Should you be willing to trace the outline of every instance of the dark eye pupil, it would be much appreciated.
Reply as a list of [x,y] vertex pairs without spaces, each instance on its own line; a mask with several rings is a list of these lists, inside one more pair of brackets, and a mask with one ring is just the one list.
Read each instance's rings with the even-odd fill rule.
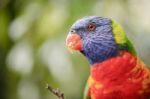
[[93,24],[89,24],[88,29],[90,31],[91,31],[95,30],[96,26]]
[[90,25],[89,28],[93,29],[94,26],[92,25]]

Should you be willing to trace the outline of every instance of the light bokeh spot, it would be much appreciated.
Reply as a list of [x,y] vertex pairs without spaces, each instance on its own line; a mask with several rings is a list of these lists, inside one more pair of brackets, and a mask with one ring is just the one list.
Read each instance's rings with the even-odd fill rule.
[[15,45],[9,53],[7,58],[8,68],[12,70],[13,71],[17,72],[24,75],[30,74],[32,71],[33,64],[34,62],[32,53],[32,49],[31,47],[27,42],[23,41],[24,42],[21,42]]

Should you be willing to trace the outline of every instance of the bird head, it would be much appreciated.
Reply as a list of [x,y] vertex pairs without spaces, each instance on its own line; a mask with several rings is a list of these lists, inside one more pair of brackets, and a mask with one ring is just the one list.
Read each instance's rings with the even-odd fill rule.
[[111,57],[117,56],[116,55],[122,50],[131,51],[129,52],[135,53],[132,44],[131,44],[122,28],[114,21],[108,18],[93,16],[88,16],[90,17],[85,17],[76,21],[72,26],[66,39],[66,44],[68,47],[70,49],[79,51],[86,56],[90,63],[91,64],[98,63],[103,61]]

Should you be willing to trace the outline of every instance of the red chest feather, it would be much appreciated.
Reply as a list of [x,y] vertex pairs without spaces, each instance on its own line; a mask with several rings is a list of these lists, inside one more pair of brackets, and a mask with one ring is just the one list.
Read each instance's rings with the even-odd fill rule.
[[[145,66],[138,58],[131,54],[127,52],[124,52],[119,55],[113,58],[111,58],[99,64],[95,64],[92,66],[91,67],[91,75],[89,79],[89,83],[90,91],[92,99],[150,99],[150,73],[148,69]],[[146,86],[142,83],[146,82],[147,80],[147,85],[146,83],[147,89],[143,87]]]

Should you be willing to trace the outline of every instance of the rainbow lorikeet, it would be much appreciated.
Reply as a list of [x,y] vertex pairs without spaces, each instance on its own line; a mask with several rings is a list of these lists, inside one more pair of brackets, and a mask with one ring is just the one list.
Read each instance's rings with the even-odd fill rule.
[[139,59],[131,42],[130,42],[121,26],[117,24],[114,20],[108,18],[93,16],[88,16],[90,17],[85,17],[75,22],[72,26],[66,40],[66,44],[70,50],[71,49],[76,50],[81,52],[88,60],[91,66],[90,67],[90,74],[85,90],[85,94],[84,99],[150,99],[150,69]]

